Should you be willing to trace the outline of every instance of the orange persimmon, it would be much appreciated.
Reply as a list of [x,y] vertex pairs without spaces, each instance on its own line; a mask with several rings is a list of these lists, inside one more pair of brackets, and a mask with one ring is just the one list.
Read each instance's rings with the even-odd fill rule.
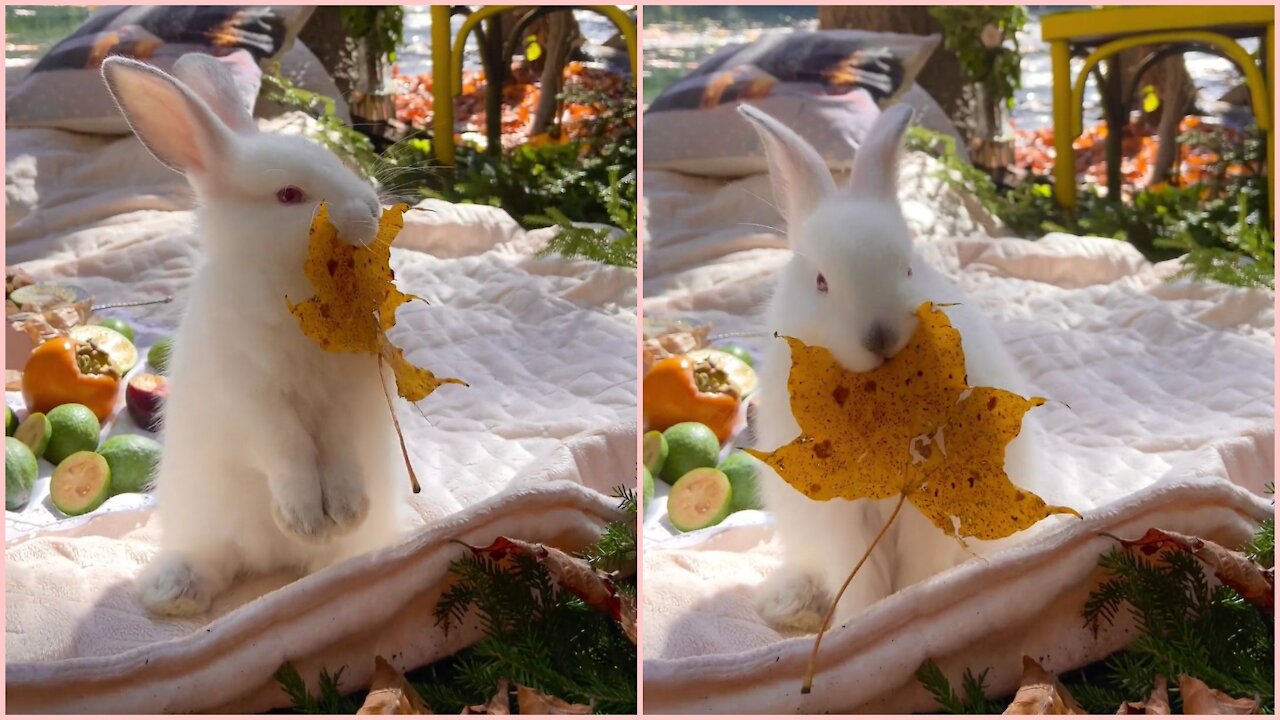
[[643,383],[643,408],[646,424],[649,429],[662,431],[675,424],[688,421],[700,422],[710,428],[722,443],[729,438],[737,424],[740,400],[732,385],[722,372],[706,361],[698,362],[686,356],[672,356],[656,361],[645,376]]
[[23,395],[28,411],[45,413],[62,404],[73,403],[83,404],[92,410],[100,421],[105,421],[115,409],[120,387],[120,377],[112,367],[106,354],[86,342],[79,342],[66,336],[46,340],[33,351],[24,368],[22,384]]

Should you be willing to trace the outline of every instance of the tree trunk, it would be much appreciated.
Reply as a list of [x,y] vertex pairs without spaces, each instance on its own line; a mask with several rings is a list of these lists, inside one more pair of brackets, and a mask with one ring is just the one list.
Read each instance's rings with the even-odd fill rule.
[[[917,35],[942,34],[942,27],[929,13],[928,6],[820,6],[818,10],[819,26],[822,30],[843,28]],[[963,95],[966,81],[958,58],[940,44],[916,77],[916,82],[934,98],[968,141],[975,123],[970,105]]]
[[558,110],[561,106],[559,96],[562,90],[564,70],[580,37],[577,21],[568,10],[549,13],[544,19],[545,25],[545,33],[539,33],[545,36],[544,54],[539,101],[529,134],[536,135],[546,131],[558,116]]
[[[1148,58],[1164,46],[1150,45],[1128,49],[1114,56],[1120,63],[1122,103],[1132,102],[1123,108],[1126,115],[1135,109],[1141,110],[1145,121],[1157,129],[1157,152],[1149,171],[1148,182],[1153,184],[1167,180],[1177,158],[1179,132],[1181,120],[1193,109],[1196,96],[1196,87],[1186,68],[1185,59],[1181,54],[1169,55],[1156,62],[1138,76]],[[1142,88],[1149,85],[1153,87],[1159,100],[1159,106],[1152,112],[1146,112],[1143,106],[1144,95]]]
[[356,43],[350,39],[341,18],[341,8],[337,6],[318,6],[301,30],[298,37],[317,57],[325,69],[333,78],[343,98],[349,98],[357,77],[356,62]]
[[1193,106],[1196,94],[1196,89],[1186,69],[1184,58],[1180,55],[1164,59],[1153,71],[1160,70],[1164,76],[1156,86],[1161,103],[1161,112],[1157,133],[1157,153],[1151,168],[1149,183],[1154,184],[1167,181],[1179,154],[1178,139],[1181,121]]

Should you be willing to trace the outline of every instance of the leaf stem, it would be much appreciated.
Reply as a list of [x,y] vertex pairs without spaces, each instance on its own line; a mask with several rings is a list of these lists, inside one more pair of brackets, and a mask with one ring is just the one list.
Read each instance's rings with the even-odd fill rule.
[[820,629],[815,640],[801,689],[801,694],[810,694],[813,679],[816,669],[816,663],[821,642],[840,600],[857,573],[867,560],[874,549],[882,539],[898,515],[907,497],[906,492],[899,494],[898,500],[891,514],[842,585],[827,611]]
[[386,385],[386,379],[383,374],[384,362],[383,357],[379,353],[378,358],[380,384],[384,392],[393,424],[397,434],[402,454],[410,478],[413,494],[421,493],[421,488],[415,473],[407,450],[407,446],[396,414],[391,396]]

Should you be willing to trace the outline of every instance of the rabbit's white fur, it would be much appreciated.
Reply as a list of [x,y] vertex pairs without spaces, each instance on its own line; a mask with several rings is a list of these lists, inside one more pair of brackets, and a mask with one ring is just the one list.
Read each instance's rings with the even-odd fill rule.
[[[764,142],[777,204],[786,218],[792,258],[779,274],[763,330],[829,349],[842,365],[853,372],[871,370],[904,346],[915,328],[914,309],[923,301],[962,304],[944,310],[961,333],[970,383],[1029,393],[1027,385],[988,322],[954,285],[917,255],[897,197],[897,164],[901,139],[913,115],[909,106],[892,106],[879,117],[857,152],[849,188],[838,188],[820,155],[798,135],[754,107],[743,105],[740,111],[755,127]],[[888,517],[896,501],[814,501],[790,486],[768,467],[760,463],[763,502],[772,515],[784,555],[783,566],[766,580],[756,599],[761,616],[778,627],[815,631],[838,589]],[[842,598],[835,619],[842,622],[887,595],[1003,544],[970,542],[968,549],[938,530],[908,503]],[[756,447],[771,451],[797,437],[801,431],[791,411],[787,383],[790,366],[789,347],[781,340],[770,341],[762,362],[756,432]],[[1037,451],[1039,431],[1033,415],[1026,416],[1022,434],[1007,448],[1006,469],[1014,482],[1052,502],[1068,504],[1073,500],[1052,484],[1052,473]],[[878,325],[879,344],[869,336]],[[825,293],[818,288],[819,273],[825,282]]]
[[[301,138],[262,134],[237,96],[229,71],[207,55],[186,55],[175,64],[174,77],[131,59],[111,58],[102,65],[105,80],[136,134],[159,161],[187,176],[199,199],[198,223],[204,258],[193,281],[169,366],[170,396],[163,410],[164,449],[156,480],[161,550],[137,581],[140,598],[147,608],[160,614],[201,614],[238,574],[293,568],[306,572],[393,543],[407,527],[407,479],[381,384],[385,381],[373,356],[324,352],[301,332],[284,299],[299,303],[315,294],[303,273],[311,219],[320,201],[328,201],[333,222],[347,242],[364,243],[373,238],[381,208],[375,192],[329,152]],[[302,201],[284,204],[277,193],[290,185],[302,191]]]

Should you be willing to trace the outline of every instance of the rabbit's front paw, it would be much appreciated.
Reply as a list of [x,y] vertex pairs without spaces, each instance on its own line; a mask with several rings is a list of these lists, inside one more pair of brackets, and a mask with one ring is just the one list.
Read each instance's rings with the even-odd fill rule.
[[310,543],[321,543],[338,530],[337,523],[327,513],[320,493],[309,494],[305,497],[293,496],[274,499],[272,506],[272,515],[278,527],[283,531],[303,541]]
[[175,553],[165,553],[154,559],[146,568],[138,579],[137,588],[140,601],[145,608],[154,614],[184,617],[199,615],[208,610],[216,593],[221,589],[216,579],[200,573],[185,557]]
[[818,632],[829,606],[829,599],[816,575],[797,569],[784,566],[775,570],[760,588],[756,597],[756,608],[762,618],[775,628],[810,633]]
[[327,477],[322,488],[324,512],[332,520],[339,532],[346,532],[354,529],[360,525],[368,514],[369,500],[363,485],[358,478],[345,473],[341,478]]
[[348,452],[333,452],[322,455],[320,463],[320,480],[324,511],[337,527],[338,532],[347,532],[355,529],[362,523],[369,511],[369,500],[362,479],[363,475],[355,457]]

